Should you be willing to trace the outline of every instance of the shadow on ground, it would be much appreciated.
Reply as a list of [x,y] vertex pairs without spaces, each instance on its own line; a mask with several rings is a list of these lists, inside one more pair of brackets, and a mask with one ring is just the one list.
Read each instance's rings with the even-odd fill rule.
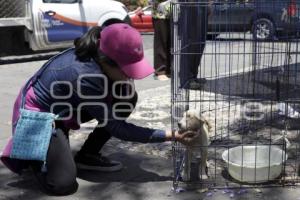
[[115,153],[110,155],[110,158],[116,160],[120,161],[124,164],[124,168],[118,172],[99,172],[84,170],[78,170],[78,178],[88,181],[93,182],[143,182],[166,181],[171,181],[172,179],[171,169],[172,169],[171,164],[169,161],[162,158],[159,158],[142,155],[130,153],[125,153]]
[[[123,195],[128,195],[128,199],[143,199],[144,192],[140,191],[146,189],[145,184],[155,185],[155,182],[161,183],[162,182],[167,182],[171,183],[166,187],[171,189],[172,173],[172,162],[169,160],[132,152],[128,151],[117,152],[117,150],[112,150],[116,152],[110,154],[109,157],[115,160],[122,161],[124,167],[120,172],[99,172],[83,170],[78,170],[78,175],[79,189],[75,194],[62,199],[73,199],[77,197],[80,199],[94,199],[91,197],[97,197],[103,199],[111,199],[108,197]],[[1,164],[0,165],[0,199],[55,199],[58,197],[51,197],[44,194],[40,191],[38,185],[30,171],[26,171],[20,176],[12,173]],[[137,188],[141,186],[141,190]]]

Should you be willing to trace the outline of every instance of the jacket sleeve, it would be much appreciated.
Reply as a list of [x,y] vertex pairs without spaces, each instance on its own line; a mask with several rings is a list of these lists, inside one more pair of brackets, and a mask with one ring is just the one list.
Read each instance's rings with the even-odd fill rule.
[[[103,126],[111,135],[122,140],[137,142],[145,143],[164,142],[166,137],[165,131],[141,127],[128,123],[124,120],[120,120],[114,119],[113,110],[109,103],[104,91],[106,88],[102,85],[105,85],[100,78],[85,77],[80,79],[80,83],[75,88],[77,94],[79,109],[83,109],[99,122],[99,126]],[[99,98],[102,94],[103,98]],[[78,93],[81,92],[81,95]]]

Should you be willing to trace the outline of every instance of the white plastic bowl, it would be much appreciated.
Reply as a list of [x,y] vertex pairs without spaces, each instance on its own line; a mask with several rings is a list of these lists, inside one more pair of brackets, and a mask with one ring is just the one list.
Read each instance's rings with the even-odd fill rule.
[[282,170],[282,165],[287,159],[287,154],[277,146],[257,145],[259,146],[240,146],[224,151],[222,155],[223,160],[226,162],[228,169],[229,174],[235,179],[241,182],[254,183],[260,183],[270,181],[275,179],[281,174]]

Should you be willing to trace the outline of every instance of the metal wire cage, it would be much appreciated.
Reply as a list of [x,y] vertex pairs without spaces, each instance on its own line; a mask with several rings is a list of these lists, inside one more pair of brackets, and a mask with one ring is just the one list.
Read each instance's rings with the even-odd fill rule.
[[[171,4],[172,58],[171,114],[172,130],[179,130],[178,123],[183,116],[184,112],[191,109],[199,111],[203,117],[211,123],[212,128],[210,135],[211,144],[207,146],[193,146],[194,152],[189,180],[183,180],[183,169],[186,165],[186,147],[176,142],[173,143],[174,173],[174,188],[183,183],[194,186],[206,184],[210,187],[270,186],[280,186],[299,182],[299,165],[300,79],[299,44],[298,35],[300,24],[300,2],[292,0],[231,0],[197,1],[173,0]],[[199,153],[204,147],[208,148],[208,179],[198,178]],[[280,171],[277,176],[273,174],[274,170]]]

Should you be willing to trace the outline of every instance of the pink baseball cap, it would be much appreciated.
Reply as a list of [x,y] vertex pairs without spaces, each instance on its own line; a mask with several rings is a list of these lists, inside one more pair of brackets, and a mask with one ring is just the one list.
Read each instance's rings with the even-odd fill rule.
[[143,42],[140,33],[129,25],[124,23],[117,23],[108,26],[103,29],[100,34],[100,50],[107,56],[116,62],[124,73],[130,78],[136,79],[140,79],[144,78],[148,76],[154,72],[154,68],[150,64],[145,58],[143,48]]

